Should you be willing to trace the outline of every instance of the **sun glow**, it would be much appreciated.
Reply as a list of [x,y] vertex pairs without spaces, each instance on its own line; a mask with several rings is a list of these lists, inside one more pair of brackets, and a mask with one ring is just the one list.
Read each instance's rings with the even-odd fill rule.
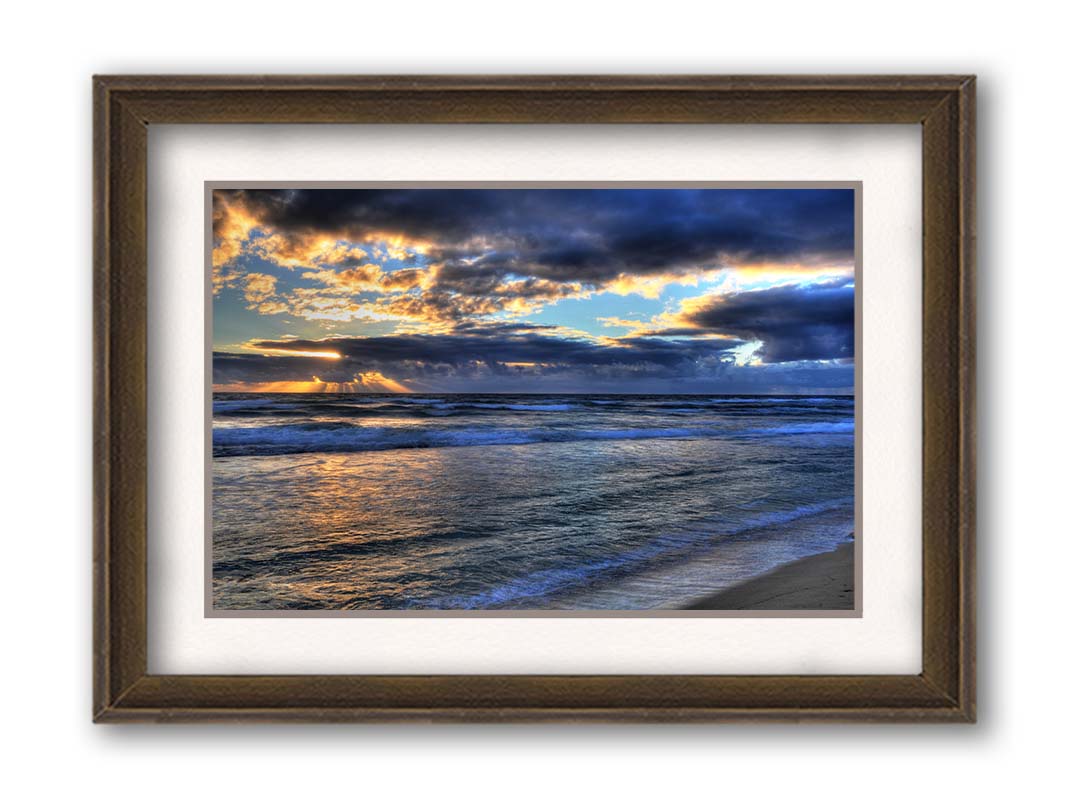
[[287,356],[313,358],[322,358],[335,360],[342,359],[342,354],[331,351],[292,350],[281,348],[273,349],[263,348],[254,348],[257,353],[269,356]]
[[376,370],[355,374],[352,381],[325,381],[314,375],[311,381],[234,382],[226,384],[213,384],[213,392],[260,393],[338,393],[342,394],[361,393],[411,393],[412,389],[395,380],[389,378]]
[[395,393],[410,393],[412,390],[395,380],[388,378],[380,372],[374,371],[357,374],[355,377],[364,390],[375,391],[381,391]]

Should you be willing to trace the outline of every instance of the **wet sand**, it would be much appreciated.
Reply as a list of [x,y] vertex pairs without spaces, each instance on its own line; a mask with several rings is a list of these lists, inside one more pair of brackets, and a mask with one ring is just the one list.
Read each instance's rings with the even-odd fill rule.
[[854,543],[850,540],[834,551],[815,555],[792,562],[686,606],[686,610],[852,610],[854,601]]

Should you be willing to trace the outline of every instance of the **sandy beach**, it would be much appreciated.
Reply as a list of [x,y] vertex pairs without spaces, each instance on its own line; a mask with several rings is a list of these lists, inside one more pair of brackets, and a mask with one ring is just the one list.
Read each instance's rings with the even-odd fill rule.
[[687,610],[848,610],[853,608],[854,596],[854,543],[850,541],[833,551],[800,559],[686,606]]

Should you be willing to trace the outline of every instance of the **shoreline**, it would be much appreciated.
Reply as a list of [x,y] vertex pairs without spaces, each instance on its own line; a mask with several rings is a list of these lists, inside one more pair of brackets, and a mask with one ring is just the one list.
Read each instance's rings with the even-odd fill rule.
[[683,610],[852,610],[854,606],[854,541],[848,540],[835,550],[806,557],[788,563],[736,585],[683,606]]

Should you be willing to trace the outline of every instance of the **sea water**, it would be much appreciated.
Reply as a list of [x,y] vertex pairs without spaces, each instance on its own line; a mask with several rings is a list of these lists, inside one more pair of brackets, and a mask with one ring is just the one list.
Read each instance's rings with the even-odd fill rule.
[[419,395],[217,394],[213,412],[212,563],[214,607],[221,609],[268,610],[478,609],[624,610],[680,608],[698,598],[797,558],[834,549],[847,539],[854,527],[854,404],[852,396]]

